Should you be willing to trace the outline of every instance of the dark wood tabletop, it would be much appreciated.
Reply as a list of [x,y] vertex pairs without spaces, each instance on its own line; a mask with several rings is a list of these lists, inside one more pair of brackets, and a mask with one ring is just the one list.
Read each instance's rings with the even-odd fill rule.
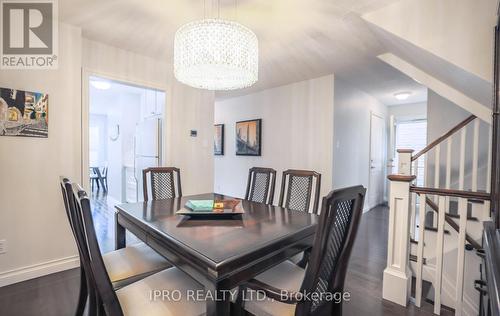
[[[280,207],[245,201],[241,202],[245,213],[239,217],[219,219],[198,219],[174,214],[189,200],[222,199],[231,199],[231,197],[211,193],[178,198],[116,205],[116,249],[125,247],[125,230],[129,230],[176,266],[184,271],[203,284],[206,290],[215,291],[232,289],[242,282],[247,280],[302,251],[308,248],[312,245],[318,217],[312,214],[288,210]],[[207,301],[207,315],[229,315],[229,301]]]

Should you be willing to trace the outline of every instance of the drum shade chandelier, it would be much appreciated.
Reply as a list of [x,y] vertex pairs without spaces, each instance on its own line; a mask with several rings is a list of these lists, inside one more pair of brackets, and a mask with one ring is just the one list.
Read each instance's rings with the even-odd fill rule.
[[177,80],[192,87],[210,90],[234,90],[252,86],[258,79],[258,41],[256,35],[248,28],[236,22],[222,19],[218,14],[217,18],[207,18],[185,24],[176,31],[174,42],[174,74]]

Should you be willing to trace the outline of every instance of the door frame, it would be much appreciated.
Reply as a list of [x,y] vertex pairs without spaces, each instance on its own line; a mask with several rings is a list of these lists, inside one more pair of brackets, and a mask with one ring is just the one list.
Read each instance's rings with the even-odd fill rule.
[[[130,85],[150,89],[154,89],[165,93],[165,100],[163,112],[163,122],[166,122],[168,102],[169,98],[167,94],[167,88],[156,83],[133,79],[88,68],[82,66],[81,78],[82,90],[81,101],[82,99],[81,110],[81,159],[80,163],[81,167],[80,174],[80,185],[89,193],[89,184],[90,178],[88,170],[90,166],[89,161],[89,116],[90,100],[89,81],[92,76],[101,78],[121,83],[126,85]],[[163,160],[165,162],[165,153],[166,144],[165,130],[163,130],[162,144],[161,144]],[[165,127],[165,123],[162,125]]]
[[[369,150],[368,167],[367,165],[368,171],[368,188],[367,192],[368,202],[369,202],[370,193],[371,187],[370,189],[371,179],[371,164],[372,142],[372,135],[373,119],[373,115],[383,120],[384,126],[384,132],[385,136],[381,138],[385,145],[387,144],[387,140],[386,119],[384,115],[377,113],[370,109],[369,139]],[[383,175],[381,176],[384,178],[386,171],[384,168],[386,164],[386,153],[382,150],[383,155],[382,168]],[[385,189],[386,185],[386,181],[382,181],[382,201],[384,198]],[[366,205],[364,212],[371,209],[380,204],[374,205]],[[387,145],[385,147],[385,151],[387,151]]]

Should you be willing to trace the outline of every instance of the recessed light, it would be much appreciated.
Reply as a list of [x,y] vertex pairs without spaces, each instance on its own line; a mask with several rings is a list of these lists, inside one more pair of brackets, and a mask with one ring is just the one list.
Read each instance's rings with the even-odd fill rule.
[[394,97],[397,99],[402,101],[403,100],[409,99],[407,98],[413,93],[409,92],[398,92],[400,93],[396,93],[395,92]]
[[93,87],[100,90],[106,90],[110,89],[111,85],[111,83],[107,81],[97,80],[93,80],[90,82]]

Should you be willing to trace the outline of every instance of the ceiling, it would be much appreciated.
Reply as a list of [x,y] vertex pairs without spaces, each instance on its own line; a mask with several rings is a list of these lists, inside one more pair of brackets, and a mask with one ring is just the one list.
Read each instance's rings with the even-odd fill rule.
[[174,33],[184,23],[205,17],[214,17],[219,13],[221,18],[234,19],[252,29],[259,39],[259,82],[250,88],[228,92],[217,92],[217,98],[227,98],[333,73],[338,77],[352,83],[386,104],[398,103],[392,94],[403,91],[409,91],[413,94],[406,102],[417,102],[426,96],[425,88],[391,67],[378,60],[376,56],[383,52],[383,48],[374,34],[359,15],[381,8],[398,0],[220,0],[220,10],[217,9],[217,1],[201,0],[65,0],[59,2],[60,20],[82,27],[84,37],[169,62],[172,62]]

